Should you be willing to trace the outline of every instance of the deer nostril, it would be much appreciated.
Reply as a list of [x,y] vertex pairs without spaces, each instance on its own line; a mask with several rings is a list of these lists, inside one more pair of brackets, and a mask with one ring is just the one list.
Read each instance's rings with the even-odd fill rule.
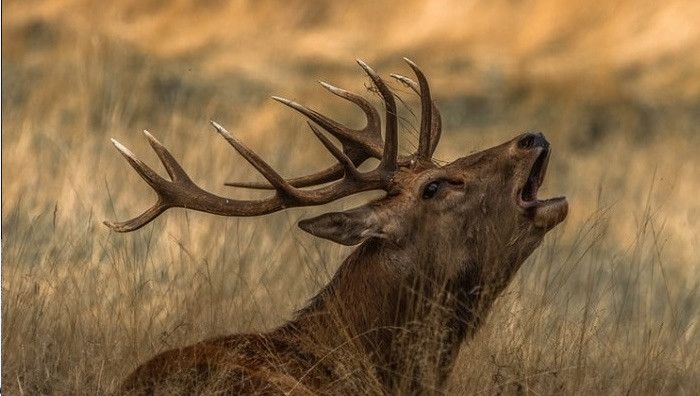
[[549,147],[549,143],[541,132],[535,133],[527,133],[521,136],[518,142],[518,146],[523,149],[530,149],[536,147],[541,147],[545,148],[545,149]]
[[534,134],[525,134],[518,142],[518,146],[521,148],[525,149],[529,149],[533,147],[535,145],[536,137]]

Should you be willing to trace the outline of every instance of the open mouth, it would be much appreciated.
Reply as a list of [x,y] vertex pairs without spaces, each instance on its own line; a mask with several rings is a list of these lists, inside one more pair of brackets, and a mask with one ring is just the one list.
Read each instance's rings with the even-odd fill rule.
[[549,159],[549,149],[542,147],[540,153],[536,159],[532,167],[524,185],[520,191],[519,196],[519,207],[528,208],[535,206],[540,202],[537,198],[537,193],[544,179],[546,172]]
[[557,197],[544,200],[537,199],[537,194],[545,176],[549,159],[550,149],[547,147],[540,147],[540,152],[534,163],[524,184],[517,195],[518,206],[525,210],[528,215],[532,217],[535,226],[550,229],[565,219],[568,212],[568,203],[565,197]]

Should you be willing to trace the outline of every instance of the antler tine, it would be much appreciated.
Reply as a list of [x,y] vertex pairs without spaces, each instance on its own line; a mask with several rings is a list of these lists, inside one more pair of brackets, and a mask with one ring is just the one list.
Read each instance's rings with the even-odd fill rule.
[[396,105],[393,94],[389,88],[371,67],[361,60],[357,59],[357,63],[363,68],[366,73],[372,80],[384,100],[386,109],[386,122],[384,148],[380,164],[380,168],[383,173],[392,173],[397,170],[398,154],[398,123]]
[[431,137],[430,141],[429,156],[431,159],[436,149],[441,137],[442,124],[441,119],[441,115],[433,100],[432,109],[433,114],[430,132]]
[[[350,130],[355,135],[364,135],[362,139],[351,135],[348,139],[353,143],[361,143],[366,146],[364,149],[366,156],[374,157],[378,159],[381,157],[382,149],[381,122],[379,115],[375,107],[367,100],[361,96],[349,91],[342,89],[321,81],[322,87],[337,96],[354,103],[362,109],[366,115],[367,121],[365,128],[358,130]],[[322,124],[318,124],[341,140],[341,143],[347,144],[337,135]],[[352,150],[354,146],[348,144],[347,150]],[[355,165],[360,165],[356,162]]]
[[341,150],[336,147],[329,139],[325,137],[321,131],[316,128],[312,123],[307,123],[313,132],[317,137],[333,156],[337,159],[344,170],[345,176],[354,179],[360,179],[360,175],[361,176],[352,160]]
[[[132,151],[114,139],[110,139],[115,147],[124,157],[141,178],[153,187],[166,181],[161,177],[142,161],[136,157]],[[151,135],[151,139],[156,140]],[[147,135],[147,131],[143,132]]]
[[368,158],[373,157],[380,158],[382,153],[381,122],[377,111],[372,104],[361,96],[326,83],[320,82],[323,87],[332,93],[355,104],[362,109],[365,114],[367,122],[365,127],[357,130],[348,128],[325,116],[296,102],[284,98],[273,96],[274,99],[300,112],[339,139],[344,149],[357,166]]
[[419,160],[430,161],[430,156],[429,152],[430,144],[430,130],[432,114],[432,103],[429,86],[424,75],[415,63],[407,58],[403,58],[413,70],[418,80],[420,90],[421,104],[421,124],[417,156]]
[[268,164],[260,157],[251,150],[224,128],[214,121],[209,121],[220,135],[238,152],[260,173],[264,176],[273,187],[282,195],[288,197],[298,197],[297,190],[292,186]]
[[[317,129],[310,123],[307,124],[322,143],[339,162],[339,163],[331,167],[324,171],[294,180],[302,180],[301,186],[305,186],[322,184],[342,178],[344,173],[356,179],[359,174],[353,161],[344,152],[340,150]],[[257,189],[272,189],[277,188],[272,185],[255,182],[229,182],[224,185],[239,187],[243,187]],[[238,150],[239,146],[245,147],[240,141],[236,139],[222,127],[216,123],[212,122],[220,133]],[[246,149],[244,156],[254,156],[259,161],[263,161],[251,151]],[[288,180],[283,180],[285,185],[296,187]],[[264,168],[272,170],[266,163]],[[280,183],[277,179],[275,183]],[[256,169],[260,170],[257,166]]]
[[169,207],[163,206],[159,201],[140,215],[127,221],[121,222],[103,221],[103,224],[115,231],[124,233],[137,230],[151,222]]
[[[287,182],[292,186],[296,188],[308,187],[323,184],[337,180],[343,177],[344,169],[341,164],[334,164],[334,165],[322,171],[310,175],[287,179]],[[234,187],[251,189],[268,190],[274,189],[273,185],[263,182],[227,182],[223,185]]]
[[[157,174],[147,165],[135,156],[133,152],[123,145],[114,139],[111,140],[114,146],[124,157],[141,178],[149,184],[156,192],[158,196],[157,202],[143,213],[135,218],[124,222],[118,222],[104,221],[103,223],[114,230],[120,232],[127,232],[137,230],[154,219],[165,210],[169,208],[167,201],[162,192],[165,188],[168,182]],[[156,150],[161,161],[165,166],[169,174],[174,178],[180,176],[177,171],[173,172],[173,168],[166,164],[172,156],[154,137],[144,130],[144,133],[147,137],[152,147]],[[183,172],[182,168],[178,169]]]
[[408,58],[404,58],[416,75],[419,82],[417,83],[411,79],[405,76],[397,74],[391,74],[391,76],[409,87],[421,97],[421,126],[419,140],[419,146],[416,155],[421,160],[430,161],[439,141],[441,134],[441,117],[438,109],[431,97],[429,85],[424,74],[417,65]]
[[[307,117],[321,126],[343,142],[352,144],[357,142],[357,136],[352,136],[358,132],[357,131],[350,129],[323,115],[296,102],[277,96],[272,96],[273,99],[290,107],[305,115]],[[372,119],[372,112],[368,112],[368,121]]]

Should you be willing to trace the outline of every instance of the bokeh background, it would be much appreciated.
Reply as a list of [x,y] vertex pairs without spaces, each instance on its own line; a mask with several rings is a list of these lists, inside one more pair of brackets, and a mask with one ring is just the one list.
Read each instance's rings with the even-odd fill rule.
[[[101,221],[132,217],[151,205],[154,196],[109,143],[115,137],[156,169],[161,169],[140,131],[146,128],[168,146],[200,186],[223,195],[250,197],[257,193],[225,188],[224,181],[261,179],[207,124],[212,119],[227,127],[286,176],[303,175],[332,162],[298,115],[268,98],[275,94],[302,102],[350,126],[363,126],[361,111],[322,90],[318,79],[360,93],[382,105],[354,60],[361,57],[386,78],[391,73],[410,74],[403,57],[416,61],[427,75],[443,118],[443,138],[435,157],[446,161],[494,145],[525,131],[543,131],[555,149],[541,196],[568,195],[570,216],[524,266],[475,340],[463,348],[448,390],[450,394],[622,394],[694,394],[700,387],[700,232],[700,3],[692,0],[591,2],[579,0],[407,1],[174,1],[2,0],[2,387],[9,394],[103,394],[114,390],[119,381],[140,362],[160,351],[226,332],[267,330],[290,318],[324,284],[350,250],[307,236],[294,225],[299,218],[364,203],[372,192],[319,208],[298,209],[254,219],[230,219],[172,210],[142,230],[127,235],[110,232]],[[394,83],[401,98],[402,151],[408,152],[416,146],[417,101],[410,91]]]

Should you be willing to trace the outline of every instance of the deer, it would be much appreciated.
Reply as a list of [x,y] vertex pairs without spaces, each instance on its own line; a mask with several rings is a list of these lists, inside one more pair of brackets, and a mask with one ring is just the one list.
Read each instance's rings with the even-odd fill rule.
[[[545,235],[568,216],[567,197],[538,199],[551,153],[551,146],[542,133],[524,133],[497,146],[476,152],[442,165],[432,158],[443,129],[441,115],[431,95],[427,77],[415,63],[404,57],[416,80],[399,74],[390,75],[420,97],[420,127],[416,152],[407,156],[398,154],[398,124],[395,94],[371,67],[357,59],[381,98],[385,110],[383,130],[378,109],[361,95],[321,82],[324,89],[362,109],[366,118],[366,127],[354,130],[294,101],[278,97],[272,98],[308,117],[311,131],[338,162],[309,175],[286,179],[221,125],[212,121],[213,129],[262,175],[267,182],[227,182],[232,187],[274,190],[267,199],[240,200],[218,196],[197,186],[173,156],[157,139],[145,130],[145,136],[170,177],[162,177],[113,138],[113,145],[157,195],[156,203],[140,215],[124,222],[103,222],[114,231],[129,232],[143,227],[168,209],[176,207],[223,216],[259,216],[292,208],[321,205],[371,189],[385,192],[383,196],[358,207],[302,220],[297,225],[311,235],[347,246],[358,246],[340,265],[328,284],[286,323],[265,333],[226,335],[162,352],[136,368],[121,384],[120,394],[267,394],[307,395],[318,394],[430,394],[444,391],[462,345],[476,334],[496,300],[526,259],[541,243]],[[371,158],[379,161],[375,168],[361,172],[358,167]]]

